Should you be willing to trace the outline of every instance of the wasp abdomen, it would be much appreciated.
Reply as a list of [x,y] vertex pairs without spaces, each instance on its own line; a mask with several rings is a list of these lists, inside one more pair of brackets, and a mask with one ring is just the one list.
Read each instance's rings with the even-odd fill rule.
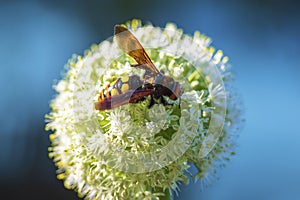
[[135,75],[126,77],[122,78],[119,78],[114,82],[107,85],[100,93],[98,100],[100,101],[110,97],[115,96],[126,93],[127,92],[130,90],[135,90],[141,87],[142,83],[139,76]]

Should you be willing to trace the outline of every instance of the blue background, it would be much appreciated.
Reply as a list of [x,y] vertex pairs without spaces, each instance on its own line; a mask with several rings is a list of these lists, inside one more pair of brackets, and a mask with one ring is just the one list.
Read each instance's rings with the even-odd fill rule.
[[0,2],[0,114],[0,198],[17,199],[77,199],[75,192],[64,189],[62,183],[55,178],[55,166],[47,156],[48,134],[44,130],[44,115],[50,111],[48,103],[55,95],[52,85],[54,79],[59,79],[64,65],[73,53],[81,54],[94,43],[98,43],[112,35],[114,23],[122,23],[133,18],[139,18],[145,21],[151,21],[154,25],[163,27],[166,22],[174,22],[188,34],[192,34],[197,30],[211,37],[216,48],[221,49],[229,56],[237,78],[236,85],[243,96],[246,109],[246,125],[238,141],[237,154],[220,175],[221,179],[201,193],[199,184],[182,185],[180,195],[177,199],[226,200],[287,200],[300,199],[300,133],[299,129],[300,93],[300,68],[299,64],[300,44],[300,4],[295,0],[244,0],[170,1],[142,1],[134,0],[128,1],[114,0],[110,1],[76,0],[71,1],[61,0],[37,1],[32,0],[24,1],[13,0]]

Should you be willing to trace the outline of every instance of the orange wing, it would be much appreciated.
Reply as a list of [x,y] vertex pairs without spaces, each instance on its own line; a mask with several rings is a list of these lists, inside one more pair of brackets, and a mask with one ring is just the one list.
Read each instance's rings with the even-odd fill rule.
[[114,30],[114,35],[119,47],[124,51],[130,56],[135,59],[135,60],[139,65],[143,65],[142,69],[144,69],[150,73],[154,74],[158,74],[159,70],[155,67],[148,55],[140,43],[137,39],[126,27],[119,25],[115,25]]

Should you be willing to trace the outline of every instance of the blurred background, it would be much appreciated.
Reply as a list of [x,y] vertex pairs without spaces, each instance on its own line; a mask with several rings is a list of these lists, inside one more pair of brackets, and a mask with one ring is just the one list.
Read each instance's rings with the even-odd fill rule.
[[174,22],[189,35],[198,30],[213,39],[213,46],[224,51],[229,57],[237,77],[236,86],[243,95],[246,109],[246,125],[238,141],[237,154],[220,175],[221,179],[201,193],[199,183],[181,187],[181,194],[175,199],[224,200],[287,200],[300,199],[300,130],[299,126],[300,98],[300,68],[299,64],[300,44],[300,1],[284,0],[193,0],[178,1],[170,0],[161,1],[117,0],[104,1],[88,0],[46,0],[42,1],[32,0],[23,1],[19,0],[0,1],[0,123],[0,199],[78,199],[75,192],[64,189],[62,182],[56,179],[54,163],[47,157],[47,149],[49,145],[48,134],[44,129],[44,115],[49,112],[49,101],[56,95],[52,87],[54,80],[60,79],[64,65],[73,53],[81,54],[94,43],[99,43],[112,35],[114,23],[122,23],[133,18],[139,18],[145,22],[150,21],[153,25],[163,27],[168,22]]

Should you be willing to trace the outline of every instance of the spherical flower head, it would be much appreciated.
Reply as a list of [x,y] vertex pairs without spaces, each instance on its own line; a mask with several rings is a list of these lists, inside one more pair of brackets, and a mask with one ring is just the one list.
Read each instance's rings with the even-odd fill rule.
[[[97,45],[93,45],[90,50],[86,51],[84,56],[74,56],[66,66],[67,71],[63,79],[55,87],[58,94],[51,104],[52,112],[46,116],[48,122],[45,129],[54,131],[50,136],[52,145],[49,149],[49,155],[54,161],[57,167],[58,179],[62,179],[66,188],[76,190],[79,196],[88,199],[171,199],[170,191],[177,191],[179,182],[187,184],[191,175],[205,184],[211,177],[216,175],[216,169],[223,167],[225,161],[229,160],[230,155],[234,155],[233,149],[235,145],[233,138],[237,135],[242,123],[240,100],[232,86],[232,77],[227,65],[228,58],[224,56],[221,51],[216,51],[210,46],[211,42],[209,38],[196,31],[193,37],[186,35],[171,22],[163,29],[149,25],[142,26],[140,20],[133,20],[124,24],[140,42],[156,67],[165,76],[171,77],[180,84],[183,92],[176,100],[172,100],[166,95],[161,95],[166,104],[155,100],[154,104],[149,106],[153,100],[149,95],[145,95],[140,102],[129,103],[130,95],[127,103],[121,106],[114,105],[114,101],[110,102],[113,109],[96,110],[95,108],[102,90],[109,84],[113,85],[118,78],[137,76],[142,80],[146,70],[130,66],[136,61],[119,47],[114,39],[105,41]],[[192,165],[197,170],[194,175],[188,171]]]

